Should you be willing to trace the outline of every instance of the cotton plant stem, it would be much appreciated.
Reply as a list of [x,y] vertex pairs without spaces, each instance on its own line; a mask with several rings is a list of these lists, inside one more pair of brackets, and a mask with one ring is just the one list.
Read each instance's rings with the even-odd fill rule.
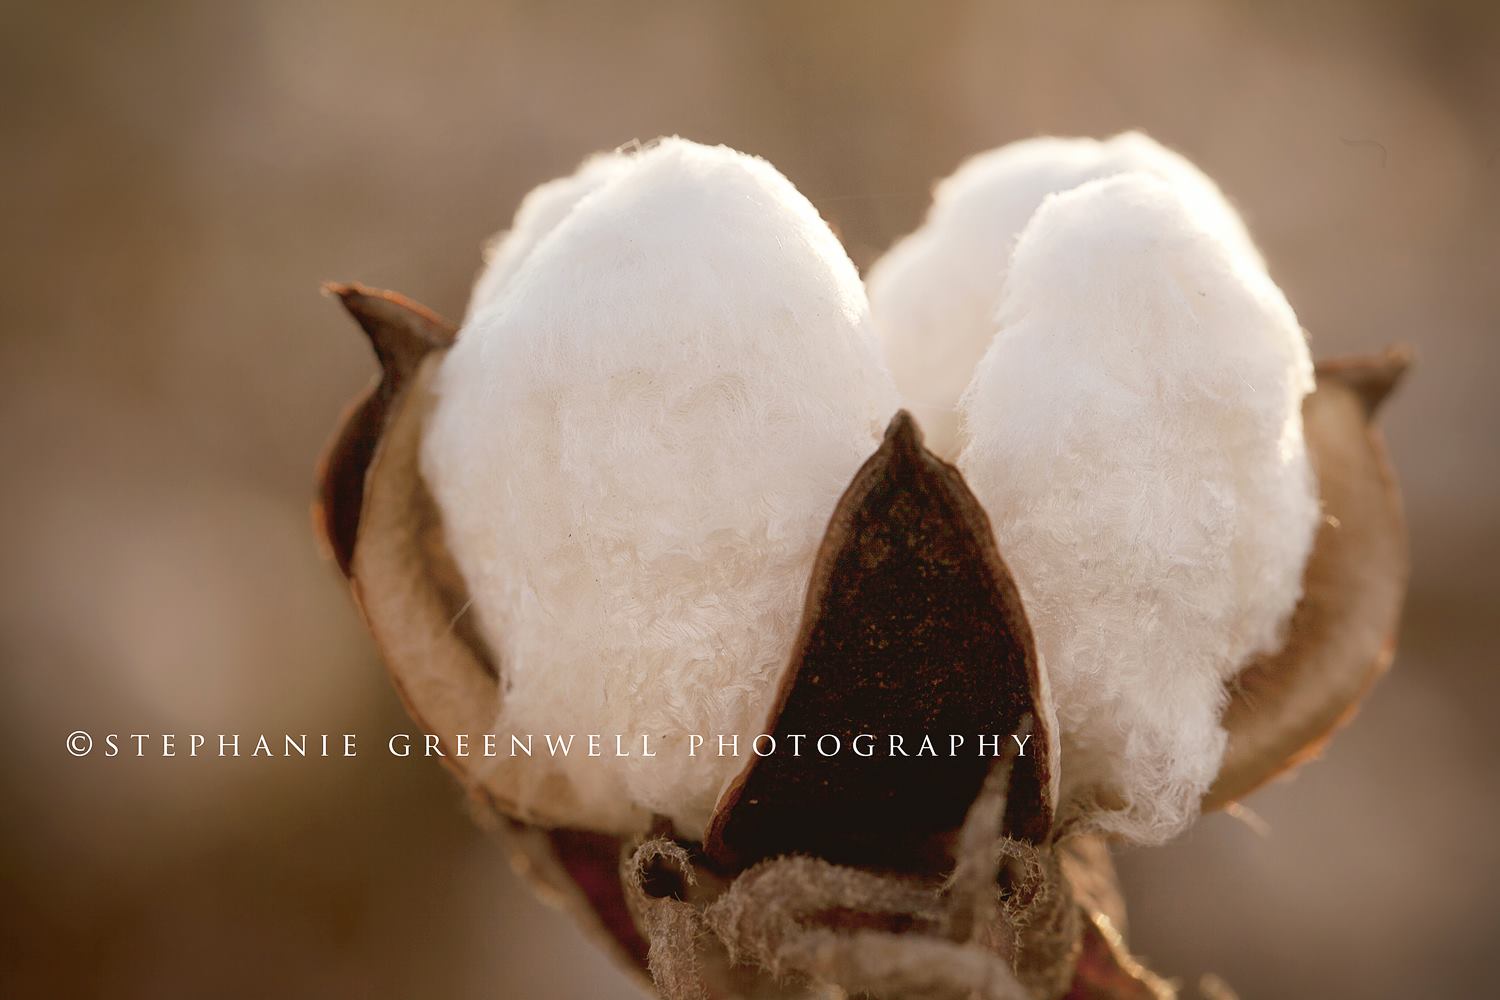
[[[650,942],[650,968],[658,989],[667,1000],[701,1000],[709,995],[699,968],[699,950],[710,937],[723,946],[732,964],[754,966],[779,981],[810,981],[815,989],[837,989],[849,994],[917,1000],[1030,1000],[1061,995],[1068,987],[1079,941],[1077,911],[1050,847],[1039,848],[1000,837],[1013,753],[998,762],[958,836],[958,859],[953,875],[941,885],[922,879],[867,871],[808,857],[788,856],[765,861],[740,874],[714,901],[700,908],[651,883],[664,864],[693,885],[692,858],[684,848],[664,838],[645,841],[625,864],[626,885]],[[996,883],[1002,866],[1008,877]]]

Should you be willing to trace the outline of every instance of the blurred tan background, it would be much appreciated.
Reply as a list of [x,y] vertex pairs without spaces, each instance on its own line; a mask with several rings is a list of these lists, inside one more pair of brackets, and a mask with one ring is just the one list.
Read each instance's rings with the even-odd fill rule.
[[[0,614],[3,825],[0,835],[0,995],[8,997],[631,997],[632,989],[557,916],[524,894],[438,765],[386,757],[383,737],[409,728],[336,575],[315,550],[307,516],[313,465],[341,405],[372,373],[361,337],[317,285],[346,278],[399,289],[456,318],[486,237],[506,223],[519,196],[593,150],[673,132],[766,155],[815,200],[862,266],[922,216],[930,183],[972,152],[1039,132],[1100,135],[1139,126],[1194,158],[1239,202],[1322,356],[1412,341],[1420,368],[1384,416],[1408,500],[1417,563],[1398,667],[1323,762],[1249,802],[1269,832],[1217,815],[1173,847],[1125,856],[1136,949],[1188,984],[1212,970],[1249,998],[1474,996],[1487,991],[1500,912],[1496,630],[1500,476],[1493,447],[1500,410],[1500,7],[1487,3],[778,3],[709,4],[267,3],[5,4],[0,49],[0,186],[7,204],[0,370],[0,534],[5,566]],[[74,728],[102,732],[356,732],[363,741],[358,761],[71,759],[62,742]]]

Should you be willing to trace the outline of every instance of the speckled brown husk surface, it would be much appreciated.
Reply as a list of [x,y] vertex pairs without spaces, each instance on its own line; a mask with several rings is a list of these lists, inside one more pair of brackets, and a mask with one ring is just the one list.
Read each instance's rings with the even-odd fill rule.
[[[498,814],[516,866],[633,970],[671,997],[901,996],[1161,997],[1171,988],[1132,959],[1124,944],[1125,914],[1106,844],[1054,819],[1053,780],[1030,628],[985,516],[955,469],[925,451],[915,424],[902,413],[838,505],[814,568],[797,644],[765,731],[858,732],[876,721],[883,732],[1034,730],[1040,752],[984,770],[972,758],[919,774],[882,756],[828,767],[777,755],[752,762],[723,796],[703,845],[654,836],[649,817],[625,816],[612,829],[583,829],[583,807],[570,787],[556,782],[520,802],[516,760],[443,758],[472,795]],[[499,665],[464,613],[469,601],[417,462],[435,365],[457,334],[451,325],[398,296],[352,285],[332,288],[370,337],[382,369],[378,380],[348,411],[321,467],[317,524],[356,599],[413,720],[447,744],[466,733],[475,743],[490,731],[500,705]],[[1406,541],[1398,490],[1372,417],[1409,362],[1404,352],[1323,363],[1303,418],[1325,512],[1285,648],[1243,672],[1224,718],[1231,737],[1222,771],[1203,806],[1222,807],[1315,755],[1389,663],[1407,572]]]

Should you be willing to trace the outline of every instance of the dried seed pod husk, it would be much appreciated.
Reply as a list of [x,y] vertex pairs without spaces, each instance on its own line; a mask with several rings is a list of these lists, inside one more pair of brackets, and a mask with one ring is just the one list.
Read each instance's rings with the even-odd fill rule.
[[1249,666],[1237,679],[1223,720],[1230,738],[1218,778],[1204,799],[1204,810],[1220,808],[1317,755],[1391,662],[1409,568],[1407,538],[1399,490],[1379,431],[1371,421],[1410,363],[1410,353],[1397,347],[1376,356],[1327,361],[1317,365],[1317,389],[1304,401],[1304,432],[1318,482],[1324,516],[1303,579],[1304,594],[1294,612],[1283,649]]
[[704,840],[708,853],[723,864],[740,864],[795,851],[835,860],[911,869],[946,867],[948,858],[935,839],[958,830],[992,763],[971,745],[961,756],[903,757],[890,753],[889,734],[900,734],[916,748],[923,734],[990,734],[1007,745],[1023,719],[1033,720],[1027,755],[1017,762],[1005,828],[1018,837],[1040,844],[1051,830],[1052,792],[1050,713],[1032,638],[1015,584],[996,548],[987,517],[955,468],[928,452],[911,417],[902,411],[891,422],[883,444],[861,468],[836,506],[813,568],[798,638],[765,729],[783,747],[794,734],[835,734],[847,741],[861,733],[882,735],[867,756],[846,752],[824,757],[809,746],[803,755],[780,753],[752,759],[721,798]]
[[[1399,348],[1376,356],[1323,362],[1318,367],[1318,387],[1304,406],[1304,422],[1326,516],[1305,576],[1304,592],[1283,649],[1248,668],[1239,678],[1224,720],[1231,737],[1219,779],[1204,801],[1208,810],[1235,800],[1314,755],[1389,664],[1409,564],[1399,493],[1378,431],[1370,421],[1410,360]],[[415,458],[428,399],[424,391],[431,357],[452,340],[452,325],[399,296],[350,285],[333,289],[370,335],[382,364],[381,379],[348,410],[321,467],[317,522],[335,559],[352,574],[356,594],[412,716],[438,736],[486,733],[498,700],[494,666],[464,617],[465,589],[443,547],[439,517],[420,479]],[[469,786],[484,786],[503,810],[516,807],[514,790],[504,774],[460,772]],[[566,805],[531,819],[567,824]],[[646,818],[632,814],[621,823],[622,833],[644,829]],[[368,551],[361,571],[354,567],[355,551],[362,542]]]
[[[448,749],[461,733],[475,746],[492,728],[502,694],[492,656],[466,618],[467,592],[443,541],[441,520],[420,475],[418,458],[433,369],[452,338],[452,327],[401,297],[348,285],[334,289],[369,334],[382,364],[382,376],[347,412],[321,467],[316,522],[349,582],[410,716]],[[1250,667],[1240,681],[1224,721],[1231,735],[1224,766],[1205,808],[1230,802],[1315,753],[1388,663],[1406,575],[1406,546],[1399,497],[1380,439],[1369,418],[1407,364],[1404,353],[1320,364],[1318,387],[1303,413],[1327,517],[1307,570],[1305,591],[1284,650]],[[617,868],[622,851],[649,828],[651,817],[627,813],[607,830],[571,830],[580,808],[567,786],[522,801],[517,765],[507,758],[442,758],[474,796],[508,818],[513,855],[547,895],[602,939],[623,965],[643,973],[646,944],[629,913]],[[1169,995],[1163,983],[1130,958],[1119,937],[1125,915],[1107,849],[1095,838],[1070,837],[1055,846],[1065,882],[1083,917],[1081,950],[1068,997],[1156,998]],[[1002,684],[1009,704],[1044,710],[1045,700],[1020,606],[984,521],[960,505],[949,512],[961,522],[968,558],[978,557],[990,582],[989,602],[1018,648],[1027,682],[1023,695]],[[914,429],[897,422],[883,448],[906,469],[918,501],[968,492],[952,467],[929,465]],[[710,953],[702,967],[713,998],[786,996],[777,980],[736,966],[728,954]],[[1011,793],[1027,805],[1005,815],[1007,831],[1026,837],[1028,816],[1040,841],[1051,823],[1049,760],[1043,760],[1028,791],[1019,780]],[[709,906],[733,883],[738,859],[730,852],[711,859],[694,854],[699,873],[693,901]],[[853,517],[835,517],[819,559],[825,591],[838,561],[860,546]],[[913,693],[905,700],[910,719],[927,719],[943,695]],[[792,702],[798,675],[809,681],[802,641],[779,710]],[[830,608],[826,592],[807,605],[804,640]],[[785,841],[756,846],[752,838],[746,857],[798,846]],[[871,484],[856,479],[845,499],[852,507]],[[960,627],[981,632],[996,625],[973,621]]]

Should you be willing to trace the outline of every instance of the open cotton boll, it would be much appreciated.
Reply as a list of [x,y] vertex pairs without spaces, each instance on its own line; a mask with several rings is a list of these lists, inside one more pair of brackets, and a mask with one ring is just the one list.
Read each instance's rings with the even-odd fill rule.
[[510,228],[496,235],[486,247],[484,266],[474,284],[466,314],[466,322],[474,318],[480,310],[494,302],[529,253],[583,198],[626,171],[632,163],[635,155],[631,149],[596,154],[583,161],[572,175],[551,180],[533,189],[520,202]]
[[[601,826],[628,806],[670,816],[684,836],[700,836],[722,787],[747,762],[750,735],[760,732],[789,655],[816,550],[838,497],[875,447],[898,402],[868,327],[865,294],[854,266],[813,206],[768,163],[734,151],[671,139],[637,154],[633,168],[585,199],[536,245],[497,300],[464,330],[439,372],[438,399],[424,442],[423,471],[444,518],[447,542],[469,587],[482,632],[498,656],[505,690],[500,733],[604,733],[607,754],[620,733],[635,757],[535,759],[537,769],[555,767],[597,806]],[[718,755],[717,735],[739,736],[742,758]],[[708,736],[696,756],[689,756],[689,735]],[[640,756],[641,734],[649,735],[654,759]]]
[[973,157],[935,188],[933,204],[923,225],[897,243],[872,267],[867,282],[874,323],[887,360],[906,403],[922,425],[929,448],[951,459],[963,445],[957,405],[994,333],[994,318],[1015,240],[1045,197],[1095,179],[1132,171],[1147,171],[1174,185],[1201,223],[1215,231],[1231,247],[1257,262],[1261,260],[1241,220],[1211,180],[1186,159],[1139,132],[1127,132],[1103,141],[1085,138],[1038,138],[1020,141]]
[[1219,721],[1227,682],[1254,653],[1275,648],[1296,600],[1320,510],[1302,435],[1301,403],[1314,384],[1307,345],[1290,305],[1261,268],[1221,233],[1177,187],[1142,173],[1095,181],[1045,200],[1018,241],[999,314],[998,332],[962,402],[971,435],[959,465],[990,516],[1000,550],[1015,572],[1054,698],[1061,732],[1062,800],[1078,795],[1104,808],[1097,825],[1142,843],[1166,840],[1189,822],[1218,770],[1226,738]]

